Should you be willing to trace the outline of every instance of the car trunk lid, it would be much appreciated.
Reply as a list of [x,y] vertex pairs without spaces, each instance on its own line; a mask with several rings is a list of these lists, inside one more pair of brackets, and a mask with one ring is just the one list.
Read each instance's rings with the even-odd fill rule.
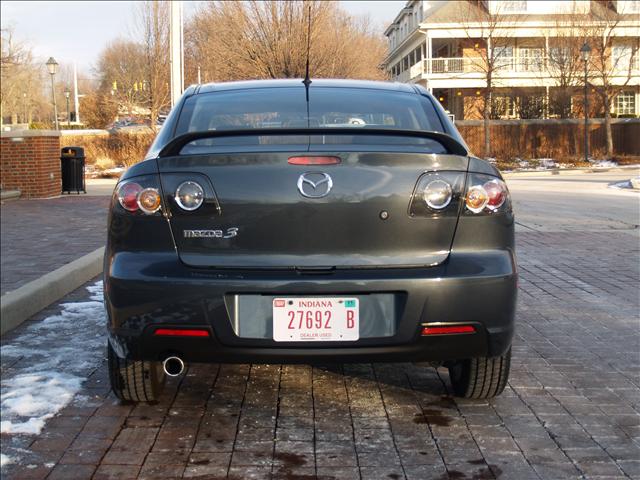
[[[457,223],[457,207],[445,214],[425,216],[410,216],[409,207],[416,184],[421,175],[430,171],[447,171],[466,172],[467,156],[393,151],[323,151],[297,147],[298,150],[263,152],[160,156],[157,160],[177,251],[182,261],[189,266],[248,269],[297,269],[311,272],[350,268],[429,266],[441,263],[447,259]],[[188,212],[179,208],[173,199],[177,185],[188,179],[209,183],[216,196],[196,211]],[[335,156],[341,161],[332,165],[291,165],[288,158],[310,156]]]

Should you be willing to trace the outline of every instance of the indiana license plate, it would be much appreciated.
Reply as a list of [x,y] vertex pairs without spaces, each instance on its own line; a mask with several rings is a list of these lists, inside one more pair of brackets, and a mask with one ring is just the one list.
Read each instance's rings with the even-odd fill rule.
[[354,341],[359,339],[359,299],[351,297],[338,298],[330,297],[325,298],[314,297],[310,298],[273,298],[273,339],[278,342],[293,341]]

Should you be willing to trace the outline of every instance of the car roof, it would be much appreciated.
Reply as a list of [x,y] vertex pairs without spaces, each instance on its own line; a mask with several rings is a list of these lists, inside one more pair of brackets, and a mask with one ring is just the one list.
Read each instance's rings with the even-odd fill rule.
[[[195,94],[217,91],[223,91],[247,89],[292,87],[305,88],[301,79],[278,79],[274,80],[254,80],[203,84],[196,88]],[[409,93],[417,93],[412,85],[403,83],[378,81],[338,79],[312,79],[310,86],[311,91],[315,87],[329,87],[352,88],[369,89],[388,90]]]

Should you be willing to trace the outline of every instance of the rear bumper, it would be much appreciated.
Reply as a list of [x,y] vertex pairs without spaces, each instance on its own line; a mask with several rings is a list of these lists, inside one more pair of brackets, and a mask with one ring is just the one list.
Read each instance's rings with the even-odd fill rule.
[[[514,256],[512,250],[490,250],[470,253],[452,253],[444,264],[435,267],[415,269],[383,269],[335,271],[327,274],[302,274],[290,271],[237,271],[189,268],[183,265],[174,253],[116,253],[105,258],[105,299],[109,320],[109,339],[118,355],[132,359],[160,360],[175,353],[188,362],[320,363],[341,362],[445,361],[480,356],[495,356],[504,353],[510,346],[513,334],[517,276]],[[228,296],[240,294],[295,295],[354,295],[393,291],[403,300],[397,305],[395,334],[389,337],[369,338],[347,343],[277,343],[270,339],[239,338],[233,331]],[[420,337],[421,325],[434,323],[475,325],[476,333]],[[209,338],[160,337],[153,335],[157,327],[181,328],[190,327],[206,328],[210,333]]]

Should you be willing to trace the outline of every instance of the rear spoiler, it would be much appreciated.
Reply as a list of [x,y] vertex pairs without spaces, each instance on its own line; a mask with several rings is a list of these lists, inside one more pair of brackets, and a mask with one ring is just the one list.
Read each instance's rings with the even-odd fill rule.
[[178,155],[184,146],[196,140],[210,138],[248,136],[263,136],[270,135],[274,136],[291,135],[360,135],[399,136],[430,139],[439,143],[447,149],[447,153],[464,156],[468,155],[467,148],[452,136],[444,133],[432,131],[374,128],[350,127],[326,127],[322,128],[280,128],[225,130],[215,130],[192,132],[176,137],[163,147],[157,156],[161,158]]

